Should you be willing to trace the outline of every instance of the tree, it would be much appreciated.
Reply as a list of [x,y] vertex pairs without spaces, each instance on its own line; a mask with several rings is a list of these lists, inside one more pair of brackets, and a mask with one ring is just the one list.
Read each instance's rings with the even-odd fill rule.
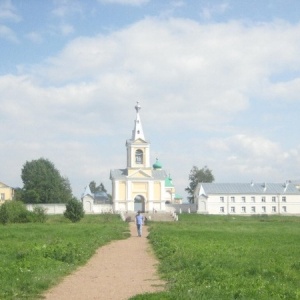
[[99,187],[100,191],[102,191],[106,193],[107,193],[107,191],[102,183],[101,182]]
[[98,192],[103,192],[107,193],[107,195],[109,199],[110,203],[112,203],[112,196],[109,194],[108,194],[106,189],[103,183],[99,183],[101,184],[98,186],[96,186],[96,182],[95,181],[91,181],[89,185],[91,192],[91,193],[96,194]]
[[59,171],[55,167],[53,163],[46,159],[42,158],[37,160],[27,161],[24,165],[21,172],[21,176],[24,186],[21,194],[21,198],[23,202],[28,203],[65,203],[72,198],[72,193],[69,181],[67,178],[61,176]]
[[189,177],[190,182],[188,187],[184,190],[187,191],[190,196],[188,198],[190,203],[194,203],[194,192],[199,182],[200,183],[209,183],[214,181],[215,180],[211,170],[206,166],[205,165],[202,169],[198,169],[198,167],[194,166],[193,167],[190,172]]
[[64,216],[69,219],[74,223],[80,221],[84,216],[84,211],[82,202],[80,202],[75,198],[73,198],[67,202],[66,207],[66,211],[64,212]]
[[21,188],[19,187],[15,187],[14,189],[14,193],[13,200],[20,201],[22,201],[22,192],[23,192]]
[[96,182],[95,181],[91,181],[89,185],[91,193],[94,193],[92,194],[96,193],[97,189]]
[[96,186],[96,182],[95,181],[91,181],[89,185],[91,191],[94,195],[96,192],[100,192],[102,191],[106,193],[107,193],[107,191],[104,186],[103,183],[99,183],[101,184],[98,186]]

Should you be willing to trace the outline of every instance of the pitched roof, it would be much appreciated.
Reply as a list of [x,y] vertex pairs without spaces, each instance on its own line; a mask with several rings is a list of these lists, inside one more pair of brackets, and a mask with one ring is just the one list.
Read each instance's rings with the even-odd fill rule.
[[294,184],[288,183],[283,183],[285,184],[279,183],[201,183],[198,185],[202,186],[202,191],[199,193],[204,195],[211,194],[254,194],[291,194],[300,195],[300,191],[296,188]]
[[110,179],[121,179],[126,178],[128,174],[127,169],[115,169],[110,171]]
[[83,195],[82,193],[82,198],[88,195],[92,197],[93,197],[93,193],[92,195],[89,185],[87,185],[84,190]]
[[2,182],[0,182],[0,187],[3,188],[10,188],[10,187]]
[[103,191],[99,191],[99,192],[94,193],[94,203],[97,204],[105,203],[106,202],[110,202],[110,201],[109,197],[107,193]]

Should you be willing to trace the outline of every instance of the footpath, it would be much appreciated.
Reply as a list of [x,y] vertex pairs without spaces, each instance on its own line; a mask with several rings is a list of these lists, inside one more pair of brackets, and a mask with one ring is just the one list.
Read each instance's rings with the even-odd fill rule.
[[147,226],[143,226],[143,236],[138,238],[135,223],[129,223],[131,235],[128,239],[124,240],[114,241],[109,244],[98,249],[96,253],[88,262],[88,263],[70,275],[63,279],[61,283],[49,290],[44,294],[45,300],[126,300],[135,295],[149,292],[164,291],[165,282],[159,279],[156,267],[158,263],[153,254],[147,238],[148,232]]

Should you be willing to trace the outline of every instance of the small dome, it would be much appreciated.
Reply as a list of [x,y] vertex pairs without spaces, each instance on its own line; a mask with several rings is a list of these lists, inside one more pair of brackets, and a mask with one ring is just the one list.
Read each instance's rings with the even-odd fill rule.
[[153,165],[153,168],[156,169],[162,169],[162,165],[158,160],[156,157],[156,161]]
[[170,176],[169,174],[169,176],[165,178],[165,186],[168,187],[174,187],[172,180],[172,178]]
[[109,197],[107,193],[103,191],[99,191],[94,194],[94,204],[99,204],[110,203],[110,201]]

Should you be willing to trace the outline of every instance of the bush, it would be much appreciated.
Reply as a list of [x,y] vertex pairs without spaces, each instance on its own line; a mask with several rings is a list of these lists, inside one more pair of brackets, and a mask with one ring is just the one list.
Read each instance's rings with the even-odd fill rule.
[[7,223],[9,219],[7,208],[7,207],[4,203],[0,208],[0,221],[2,225],[3,223],[3,225]]
[[66,205],[66,211],[64,212],[64,216],[72,221],[73,223],[76,222],[80,221],[84,216],[84,212],[82,203],[77,200],[78,199],[72,198],[74,199],[69,200]]
[[37,206],[35,207],[34,208],[32,213],[31,211],[30,217],[30,221],[36,223],[43,223],[45,222],[47,218],[46,211],[43,207]]
[[26,223],[30,221],[30,214],[23,203],[19,201],[15,201],[11,200],[13,201],[8,201],[3,204],[2,205],[0,209],[0,220],[2,224],[11,223]]
[[47,217],[45,213],[45,210],[41,207],[35,207],[33,211],[33,212],[28,211],[26,207],[23,202],[19,201],[17,201],[11,200],[13,201],[8,201],[3,204],[0,208],[0,223],[4,224],[11,223],[24,223],[33,222],[37,223],[37,222],[41,223],[45,222]]

